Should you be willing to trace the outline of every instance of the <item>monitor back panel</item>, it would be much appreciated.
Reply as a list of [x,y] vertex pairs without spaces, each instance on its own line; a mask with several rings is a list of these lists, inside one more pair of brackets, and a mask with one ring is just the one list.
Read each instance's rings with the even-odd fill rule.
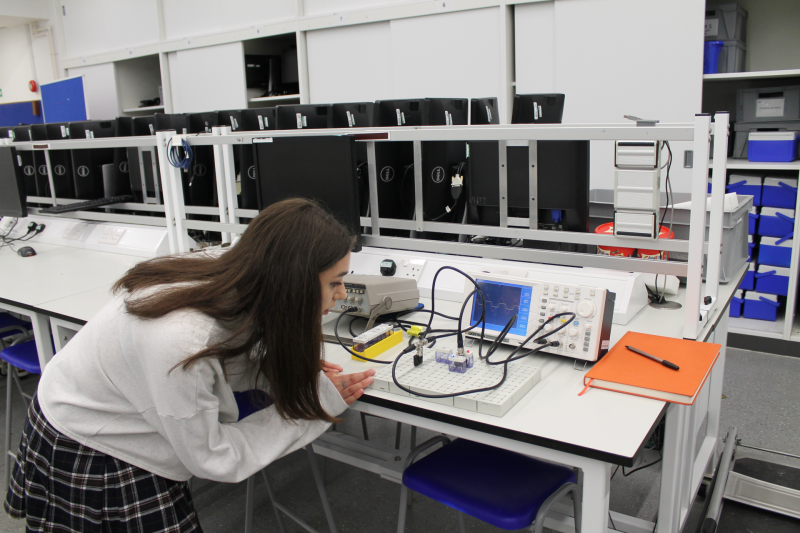
[[18,160],[16,150],[10,146],[0,146],[0,217],[7,216],[22,218],[27,216],[27,212],[25,184],[25,178]]
[[277,129],[285,130],[302,129],[316,129],[329,128],[333,127],[333,108],[331,104],[317,105],[298,105],[278,106],[276,111],[277,123]]
[[[21,168],[24,181],[26,194],[34,195],[38,194],[37,175],[40,169],[37,168],[37,159],[32,151],[22,151],[16,153],[18,160],[22,164]],[[31,125],[19,126],[14,128],[14,142],[26,142],[32,140]],[[44,169],[46,181],[46,165]],[[42,153],[42,163],[45,161]]]
[[[103,149],[78,149],[72,150],[73,171],[76,197],[82,199],[93,199],[105,197],[102,166],[114,163],[114,149],[105,148]],[[81,122],[70,123],[69,130],[70,139],[80,139],[114,137],[116,129],[115,121],[85,121]]]
[[333,104],[333,123],[332,127],[337,128],[362,127],[373,127],[378,123],[375,114],[375,104],[372,102],[363,102],[361,103],[347,103]]

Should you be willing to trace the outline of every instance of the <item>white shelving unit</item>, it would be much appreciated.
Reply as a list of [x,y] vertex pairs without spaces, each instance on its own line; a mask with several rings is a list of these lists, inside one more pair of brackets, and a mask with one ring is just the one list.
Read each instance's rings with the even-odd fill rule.
[[800,69],[789,69],[785,70],[762,71],[750,72],[725,73],[717,74],[704,74],[703,77],[704,81],[721,81],[742,80],[761,79],[795,77],[800,77]]
[[137,113],[141,112],[146,113],[152,113],[164,110],[165,106],[161,105],[156,106],[150,106],[133,108],[127,109],[123,109],[123,113]]
[[267,97],[260,97],[250,98],[249,101],[251,103],[260,103],[269,106],[273,104],[276,104],[293,101],[300,101],[300,95],[296,94],[294,95],[286,95]]

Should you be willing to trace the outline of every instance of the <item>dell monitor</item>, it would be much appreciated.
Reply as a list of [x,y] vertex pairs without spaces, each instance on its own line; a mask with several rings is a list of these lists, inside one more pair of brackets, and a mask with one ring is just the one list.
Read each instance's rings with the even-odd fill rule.
[[333,113],[331,104],[309,104],[305,105],[291,105],[277,106],[276,112],[277,124],[277,129],[285,130],[304,129],[321,129],[333,127]]
[[[30,195],[37,195],[37,170],[36,161],[34,157],[34,152],[30,151],[20,151],[16,153],[21,164],[26,193]],[[14,127],[14,142],[26,142],[31,141],[31,126],[25,125]],[[45,176],[46,174],[46,165],[45,168]]]
[[491,97],[489,98],[474,98],[470,100],[470,124],[475,125],[499,124],[499,110],[497,102],[497,98]]
[[[109,148],[72,149],[73,169],[76,197],[82,199],[96,199],[104,197],[104,187],[102,165],[114,163],[114,148]],[[116,129],[116,120],[111,121],[91,121],[73,122],[69,124],[69,139],[86,139],[114,137]]]
[[[152,169],[152,161],[148,152],[144,152],[140,165],[139,149],[135,147],[130,147],[126,149],[128,171],[131,193],[136,197],[136,201],[140,203],[144,201],[144,197],[142,185],[142,166],[144,169],[145,181],[149,197],[155,197],[154,180]],[[152,115],[148,116],[133,117],[131,133],[132,136],[153,136],[156,132],[156,117]]]
[[251,131],[272,130],[276,129],[276,108],[270,107],[268,108],[257,108],[240,110],[241,116],[241,120],[240,127],[241,131]]
[[[215,165],[213,146],[195,146],[193,150],[193,156],[188,173],[181,173],[184,177],[184,192],[187,205],[202,206],[216,206],[217,199]],[[211,128],[220,125],[218,112],[188,113],[189,125],[189,134],[211,133]]]
[[[254,145],[245,144],[237,147],[239,163],[238,169],[241,192],[239,204],[242,209],[258,209],[258,196],[256,182],[257,177],[255,165]],[[275,107],[271,108],[264,108],[244,109],[240,111],[241,119],[239,124],[242,131],[252,132],[274,130],[276,129]]]
[[[271,143],[254,143],[257,163],[259,204],[260,210],[287,198],[300,197],[314,199],[331,211],[355,235],[361,235],[357,196],[356,159],[356,143],[352,136],[311,137],[275,137]],[[357,243],[356,252],[361,247]]]
[[514,96],[512,119],[512,124],[554,124],[561,123],[563,113],[565,94],[524,94]]
[[218,111],[218,122],[219,126],[231,127],[231,131],[241,131],[242,127],[241,110],[224,110],[222,111]]
[[154,116],[154,128],[156,132],[163,131],[174,131],[178,134],[186,134],[189,130],[189,121],[187,115],[181,114],[172,114],[156,113]]
[[0,145],[0,217],[8,216],[22,218],[27,216],[27,210],[25,184],[25,179],[17,157],[17,152],[12,146]]
[[[70,150],[59,150],[51,149],[49,152],[56,197],[72,199],[76,198],[72,159],[72,154]],[[69,139],[69,123],[47,123],[40,125],[35,125],[31,127],[32,140],[41,141],[55,141]],[[46,160],[43,153],[36,151],[34,155],[37,175],[37,189],[40,196],[51,197],[49,181],[47,174]]]
[[[375,114],[375,104],[371,102],[362,102],[358,103],[345,103],[333,104],[333,128],[375,127],[377,120]],[[368,214],[369,199],[369,185],[368,164],[367,145],[363,142],[356,142],[357,156],[357,172],[359,195],[359,210],[363,217]],[[376,152],[384,149],[376,147]]]

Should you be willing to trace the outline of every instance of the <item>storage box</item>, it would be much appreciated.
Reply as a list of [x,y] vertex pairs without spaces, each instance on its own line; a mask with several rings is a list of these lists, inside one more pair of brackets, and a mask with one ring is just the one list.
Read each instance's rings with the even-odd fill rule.
[[791,209],[795,209],[796,205],[797,191],[797,186],[798,182],[797,178],[765,177],[763,182],[762,191],[762,205],[768,207],[773,207]]
[[798,158],[798,147],[800,144],[800,135],[796,132],[750,132],[748,136],[748,160],[756,162],[791,162]]
[[724,3],[726,4],[708,5],[706,9],[705,24],[705,41],[722,40],[738,40],[746,42],[746,30],[748,14],[746,10],[737,3]]
[[778,296],[765,294],[756,292],[746,292],[743,307],[743,317],[748,318],[775,322],[777,319],[777,312],[780,305]]
[[748,213],[748,235],[756,235],[758,221],[759,217],[758,208],[753,206]]
[[723,41],[723,45],[719,52],[717,69],[717,73],[728,73],[743,72],[745,69],[745,63],[747,48],[745,44],[740,41],[732,40],[730,41]]
[[762,237],[758,252],[757,260],[760,265],[767,265],[788,268],[791,264],[791,257],[792,253],[793,239],[785,237],[781,238],[773,237]]
[[748,136],[750,132],[757,131],[791,131],[800,132],[800,120],[796,121],[774,122],[757,122],[753,123],[745,122],[740,122],[734,123],[733,148],[731,157],[738,159],[746,159],[748,156]]
[[738,195],[748,195],[753,196],[753,206],[761,206],[761,200],[763,179],[762,175],[746,174],[732,174],[729,177],[725,192],[734,192]]
[[790,269],[765,265],[759,265],[755,274],[755,289],[757,292],[782,296],[787,296],[789,284]]
[[781,238],[792,234],[794,230],[794,209],[784,209],[769,207],[765,207],[761,209],[758,225],[758,235]]
[[750,291],[754,290],[755,284],[755,276],[756,263],[749,263],[748,270],[742,280],[738,288],[745,291]]
[[737,318],[741,316],[744,299],[744,291],[738,289],[731,300],[729,311],[729,316],[732,317]]
[[737,108],[736,121],[741,122],[757,122],[762,123],[769,122],[800,121],[800,86],[784,86],[768,88],[742,89],[737,90]]

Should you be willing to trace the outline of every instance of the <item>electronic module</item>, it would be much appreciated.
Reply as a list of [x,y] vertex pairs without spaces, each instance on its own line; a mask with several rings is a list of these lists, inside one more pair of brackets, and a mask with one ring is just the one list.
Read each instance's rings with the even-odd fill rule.
[[354,316],[366,317],[370,319],[367,329],[371,328],[376,317],[388,313],[394,313],[415,308],[419,303],[419,292],[416,280],[409,278],[399,278],[376,275],[359,275],[349,274],[344,276],[343,280],[347,294],[346,299],[336,301],[335,305],[331,312],[342,312],[349,308],[356,308],[350,314]]

